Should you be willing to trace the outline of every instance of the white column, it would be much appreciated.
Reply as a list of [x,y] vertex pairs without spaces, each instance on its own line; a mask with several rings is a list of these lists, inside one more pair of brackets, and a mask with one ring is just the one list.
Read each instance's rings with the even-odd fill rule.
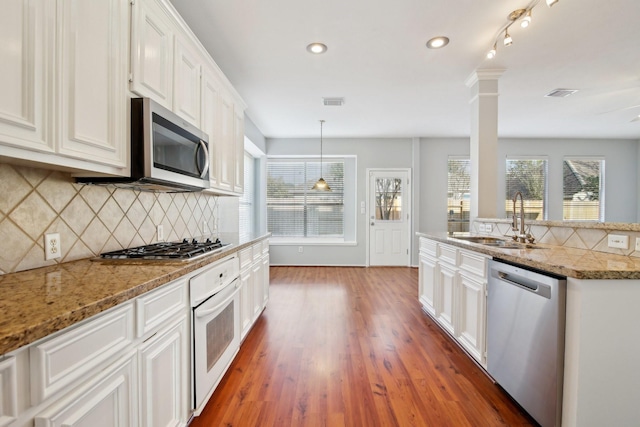
[[497,169],[498,114],[498,80],[505,70],[501,69],[476,70],[467,80],[466,84],[471,90],[471,101],[470,158],[471,169],[470,184],[471,205],[470,210],[470,221],[472,228],[475,218],[497,218],[499,210],[499,201],[505,198],[497,194],[498,182]]

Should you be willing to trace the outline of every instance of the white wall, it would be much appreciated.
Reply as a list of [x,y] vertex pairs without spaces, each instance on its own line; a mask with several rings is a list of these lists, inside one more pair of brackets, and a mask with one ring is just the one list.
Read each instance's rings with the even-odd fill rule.
[[[366,168],[412,168],[412,140],[408,138],[378,139],[331,139],[323,138],[323,155],[327,157],[336,156],[357,156],[356,187],[356,207],[366,199],[367,178],[366,173]],[[345,245],[303,245],[303,253],[298,252],[299,244],[282,246],[272,243],[270,247],[270,264],[275,265],[366,265],[366,234],[368,227],[365,215],[357,210],[355,225],[355,244]],[[311,139],[267,139],[267,156],[319,156],[319,138]]]

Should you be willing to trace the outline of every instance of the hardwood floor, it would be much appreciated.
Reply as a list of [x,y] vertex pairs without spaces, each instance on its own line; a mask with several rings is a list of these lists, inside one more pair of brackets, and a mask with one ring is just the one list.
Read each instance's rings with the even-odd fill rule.
[[201,415],[193,420],[190,427],[215,426],[456,426],[530,426],[536,424],[498,387],[470,359],[421,309],[417,297],[418,269],[377,267],[373,268],[327,267],[271,267],[270,299],[267,307],[248,335],[235,360]]

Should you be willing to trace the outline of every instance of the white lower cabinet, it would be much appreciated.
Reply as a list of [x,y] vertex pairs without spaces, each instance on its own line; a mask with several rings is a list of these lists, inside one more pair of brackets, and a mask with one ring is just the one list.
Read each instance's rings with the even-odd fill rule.
[[425,312],[432,316],[444,330],[448,332],[468,353],[483,366],[486,366],[485,348],[486,344],[486,299],[487,277],[487,261],[490,257],[468,250],[441,243],[422,237],[420,241],[419,284],[419,300]]
[[[189,392],[190,376],[190,311],[188,295],[188,280],[183,277],[131,300],[17,351],[17,402],[4,398],[6,392],[14,392],[10,381],[1,381],[0,398],[0,427],[5,420],[11,420],[12,426],[61,427],[84,426],[88,427],[137,426],[159,427],[174,426],[185,426],[190,416]],[[15,370],[10,357],[0,364],[0,380],[9,379]]]
[[241,272],[240,271],[241,288],[240,295],[242,332],[241,336],[243,340],[249,331],[266,306],[269,295],[269,265],[268,240],[264,240],[262,243],[258,243],[249,248],[240,251],[239,255]]
[[136,389],[136,364],[135,351],[130,350],[128,354],[112,365],[108,370],[104,371],[81,387],[58,401],[35,417],[35,427],[111,427],[115,426],[124,427],[137,425],[137,407],[135,403]]
[[142,344],[139,350],[140,372],[140,426],[156,427],[183,426],[188,416],[188,387],[189,373],[186,369],[188,357],[188,318],[183,314],[171,325]]
[[419,299],[425,311],[433,317],[435,317],[435,284],[437,272],[437,262],[435,258],[421,253],[419,257]]
[[455,335],[456,330],[455,319],[456,301],[457,273],[455,267],[449,265],[445,263],[441,263],[438,269],[437,280],[435,284],[437,289],[438,301],[436,308],[436,318],[439,322],[450,334]]

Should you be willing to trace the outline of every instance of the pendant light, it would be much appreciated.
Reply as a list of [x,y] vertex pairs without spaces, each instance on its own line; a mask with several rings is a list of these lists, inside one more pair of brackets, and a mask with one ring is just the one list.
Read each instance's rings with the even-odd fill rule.
[[322,132],[323,124],[326,120],[319,120],[320,122],[320,179],[316,182],[312,188],[312,190],[323,191],[332,191],[330,187],[322,177],[322,167],[323,163],[322,150]]

